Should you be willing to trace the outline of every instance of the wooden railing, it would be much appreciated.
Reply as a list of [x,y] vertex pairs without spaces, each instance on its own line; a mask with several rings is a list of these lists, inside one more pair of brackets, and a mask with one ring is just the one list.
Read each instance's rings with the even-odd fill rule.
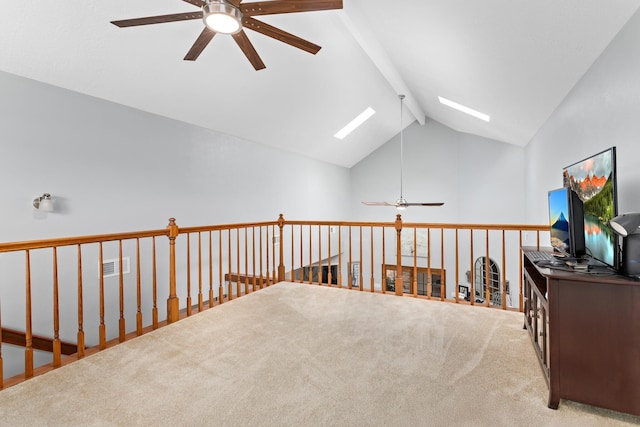
[[[284,280],[399,295],[522,311],[522,262],[520,251],[522,245],[538,246],[549,226],[403,223],[399,214],[393,222],[288,221],[281,215],[276,221],[180,228],[172,217],[166,229],[0,244],[0,329],[4,346],[0,346],[0,387],[6,387],[175,321]],[[466,295],[459,292],[461,288],[468,289]]]

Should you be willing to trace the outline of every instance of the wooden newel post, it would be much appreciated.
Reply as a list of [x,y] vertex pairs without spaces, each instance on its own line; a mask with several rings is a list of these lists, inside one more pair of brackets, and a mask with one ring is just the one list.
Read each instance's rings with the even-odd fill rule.
[[177,296],[176,283],[176,264],[175,241],[179,233],[179,229],[175,222],[175,218],[170,218],[167,228],[170,247],[169,274],[169,296],[167,302],[167,322],[172,323],[179,320],[179,300]]
[[285,274],[284,257],[283,242],[282,238],[285,221],[283,214],[280,214],[278,219],[279,235],[280,242],[279,247],[279,254],[278,277],[278,282],[285,281]]
[[395,228],[397,233],[396,264],[395,294],[399,296],[403,295],[403,286],[402,265],[401,242],[402,220],[401,215],[397,213],[395,223]]

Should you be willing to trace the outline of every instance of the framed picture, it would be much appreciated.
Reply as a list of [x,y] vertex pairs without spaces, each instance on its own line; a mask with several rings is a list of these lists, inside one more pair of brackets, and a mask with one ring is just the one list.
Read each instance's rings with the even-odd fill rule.
[[415,252],[416,257],[427,258],[427,230],[419,229],[415,231],[415,237],[413,228],[409,228],[401,230],[401,255],[413,257]]

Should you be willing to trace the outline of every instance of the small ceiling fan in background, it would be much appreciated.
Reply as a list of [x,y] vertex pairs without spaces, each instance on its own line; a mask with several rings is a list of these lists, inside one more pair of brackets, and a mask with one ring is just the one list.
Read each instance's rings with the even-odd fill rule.
[[403,114],[403,103],[405,95],[401,94],[399,95],[400,103],[400,172],[400,197],[394,202],[361,202],[364,204],[370,206],[391,206],[395,207],[399,210],[403,210],[410,206],[440,206],[444,205],[444,202],[419,202],[409,203],[403,196],[403,120],[402,122]]
[[205,27],[183,60],[195,61],[209,43],[217,33],[230,34],[256,70],[267,68],[243,29],[250,29],[315,55],[322,47],[258,20],[254,16],[339,9],[343,7],[342,0],[278,0],[243,3],[243,0],[181,0],[202,9],[198,12],[190,12],[113,21],[110,22],[120,28],[198,19],[203,19]]

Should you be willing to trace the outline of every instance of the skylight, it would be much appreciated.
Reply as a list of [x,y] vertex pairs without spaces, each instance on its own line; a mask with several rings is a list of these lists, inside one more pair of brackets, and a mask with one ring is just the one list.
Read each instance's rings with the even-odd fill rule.
[[441,103],[462,112],[482,120],[486,122],[490,122],[490,116],[468,107],[447,99],[439,96],[438,98]]
[[359,115],[333,136],[341,140],[342,140],[372,116],[376,113],[371,107],[369,107]]

